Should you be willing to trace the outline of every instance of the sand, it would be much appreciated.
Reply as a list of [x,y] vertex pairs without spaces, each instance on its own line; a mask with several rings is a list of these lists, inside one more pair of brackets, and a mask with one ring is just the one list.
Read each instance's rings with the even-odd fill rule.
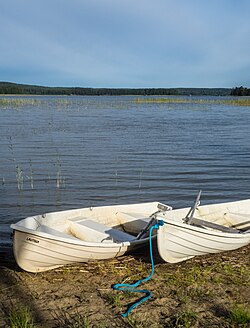
[[178,264],[156,263],[154,276],[150,281],[141,285],[142,289],[147,289],[153,292],[152,298],[132,311],[128,318],[122,318],[120,314],[126,310],[127,306],[136,300],[142,294],[126,293],[112,290],[112,284],[123,282],[133,282],[147,276],[151,270],[150,260],[138,253],[135,257],[131,255],[107,261],[100,261],[64,267],[42,273],[34,274],[22,271],[16,264],[10,248],[1,248],[0,255],[0,327],[9,327],[9,315],[20,309],[28,308],[35,327],[131,327],[250,327],[250,322],[243,325],[234,323],[231,313],[239,306],[250,312],[250,245],[239,250],[226,253],[195,258]]

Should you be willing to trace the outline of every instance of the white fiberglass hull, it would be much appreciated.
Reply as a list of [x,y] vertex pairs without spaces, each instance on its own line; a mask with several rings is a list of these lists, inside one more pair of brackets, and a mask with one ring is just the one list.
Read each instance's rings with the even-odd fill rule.
[[[181,262],[196,256],[223,252],[237,249],[250,243],[250,200],[210,205],[198,207],[194,214],[195,218],[217,224],[223,227],[239,227],[239,230],[231,231],[222,231],[215,229],[188,224],[183,221],[189,210],[188,208],[180,209],[167,212],[159,218],[164,220],[164,225],[160,227],[157,233],[157,242],[159,254],[164,261],[171,263]],[[241,232],[240,228],[243,228]]]
[[114,244],[98,244],[94,245],[93,243],[90,245],[86,243],[78,244],[63,241],[55,239],[50,239],[40,236],[18,231],[15,231],[13,244],[14,254],[17,264],[24,270],[30,272],[40,272],[50,270],[64,265],[82,262],[87,262],[93,260],[99,260],[108,259],[123,255],[128,249],[130,243]]
[[[143,245],[148,242],[148,237],[137,240],[136,236],[145,226],[150,220],[150,215],[158,210],[159,202],[153,202],[151,203],[97,207],[49,213],[27,218],[10,226],[14,230],[13,245],[14,254],[17,264],[23,269],[30,272],[41,272],[53,269],[68,264],[108,259],[123,255],[126,252]],[[172,208],[166,206],[167,210]]]

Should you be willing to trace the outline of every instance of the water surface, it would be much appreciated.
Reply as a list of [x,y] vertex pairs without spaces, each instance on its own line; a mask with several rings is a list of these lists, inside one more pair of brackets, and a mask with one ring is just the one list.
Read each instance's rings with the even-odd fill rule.
[[199,189],[203,189],[202,204],[238,200],[250,197],[250,108],[223,104],[195,103],[136,103],[135,97],[52,97],[35,97],[0,97],[11,101],[0,105],[0,244],[10,244],[10,224],[24,217],[45,212],[89,206],[133,203],[156,200],[178,207],[188,206],[192,204]]

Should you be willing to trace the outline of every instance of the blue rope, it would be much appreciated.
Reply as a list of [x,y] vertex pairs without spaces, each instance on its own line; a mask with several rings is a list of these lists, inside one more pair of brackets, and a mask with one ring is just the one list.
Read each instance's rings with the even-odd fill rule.
[[142,283],[147,281],[151,279],[154,273],[154,261],[153,256],[152,237],[152,233],[153,229],[157,229],[165,223],[161,220],[159,220],[156,224],[151,227],[149,233],[150,254],[151,266],[151,272],[148,277],[147,277],[143,279],[139,280],[132,284],[116,284],[112,286],[113,289],[125,292],[130,292],[143,293],[146,295],[141,298],[128,307],[127,311],[124,313],[120,315],[123,317],[127,317],[133,309],[141,304],[147,300],[153,295],[150,291],[146,290],[134,289],[137,287]]

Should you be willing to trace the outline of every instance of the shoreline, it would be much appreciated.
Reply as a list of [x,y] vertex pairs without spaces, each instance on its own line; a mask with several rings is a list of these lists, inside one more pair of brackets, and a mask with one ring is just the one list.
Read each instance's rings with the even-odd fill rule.
[[206,256],[197,257],[177,264],[155,263],[155,273],[152,279],[140,287],[153,292],[153,297],[131,312],[128,318],[123,319],[120,314],[126,310],[127,305],[136,300],[141,294],[124,293],[112,290],[111,284],[124,282],[131,283],[146,276],[150,273],[151,267],[147,257],[143,257],[139,253],[137,257],[131,255],[106,261],[98,261],[67,266],[42,273],[34,274],[23,271],[17,267],[10,246],[0,250],[0,268],[1,272],[0,283],[0,328],[8,325],[8,314],[12,311],[24,306],[29,308],[36,327],[73,327],[73,323],[77,320],[86,321],[86,327],[127,327],[133,323],[135,327],[173,327],[178,322],[191,322],[186,327],[200,327],[204,326],[217,327],[233,327],[230,311],[238,305],[250,311],[250,245],[235,251]]

